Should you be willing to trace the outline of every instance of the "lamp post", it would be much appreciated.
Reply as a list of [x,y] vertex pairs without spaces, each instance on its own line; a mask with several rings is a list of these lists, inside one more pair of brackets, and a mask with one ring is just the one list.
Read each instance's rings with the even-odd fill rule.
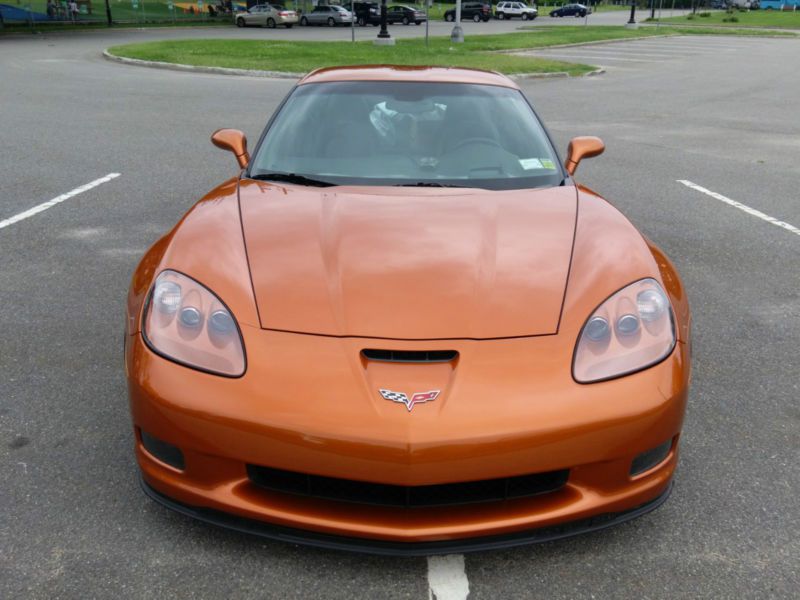
[[631,9],[630,18],[626,25],[627,28],[637,28],[638,26],[635,20],[636,0],[631,0]]
[[386,0],[381,0],[380,17],[381,17],[380,30],[374,42],[377,45],[395,45],[395,40],[390,35],[387,28],[387,7]]
[[463,43],[464,39],[463,30],[461,26],[461,0],[456,0],[456,9],[455,24],[451,33],[451,43]]

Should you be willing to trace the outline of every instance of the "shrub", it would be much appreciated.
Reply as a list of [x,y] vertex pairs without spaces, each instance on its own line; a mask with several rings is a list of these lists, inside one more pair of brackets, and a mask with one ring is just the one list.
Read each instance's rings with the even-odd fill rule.
[[739,21],[738,17],[734,16],[729,16],[731,17],[726,17],[722,19],[722,22],[735,23]]
[[688,14],[686,17],[687,20],[693,20],[695,17],[695,15],[693,14]]
[[709,12],[702,12],[697,14],[699,15],[697,16],[705,18],[707,17],[711,17],[711,13]]

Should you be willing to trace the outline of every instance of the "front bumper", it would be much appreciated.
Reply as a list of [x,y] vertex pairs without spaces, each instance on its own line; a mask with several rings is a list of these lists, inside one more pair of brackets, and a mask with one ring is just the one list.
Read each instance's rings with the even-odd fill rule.
[[654,499],[642,505],[626,511],[602,515],[572,522],[567,525],[555,526],[501,535],[433,542],[398,542],[338,536],[277,526],[262,521],[246,519],[227,513],[205,508],[194,507],[177,502],[160,493],[140,479],[143,491],[152,499],[167,508],[204,522],[227,529],[289,543],[305,545],[329,549],[392,556],[424,556],[453,553],[463,553],[494,550],[535,543],[542,543],[600,530],[620,524],[657,509],[667,500],[672,490],[672,485]]
[[[353,546],[352,538],[390,549],[392,553],[436,552],[438,547],[491,547],[552,538],[551,528],[580,521],[567,535],[596,527],[586,519],[622,520],[644,512],[667,493],[677,462],[678,438],[684,414],[688,383],[688,356],[683,343],[660,365],[621,379],[588,385],[574,383],[558,335],[508,340],[424,342],[431,349],[456,348],[460,354],[457,365],[372,365],[364,361],[360,349],[385,344],[401,350],[417,349],[424,343],[337,338],[263,331],[244,326],[243,333],[248,354],[248,372],[240,379],[215,377],[177,365],[152,354],[138,334],[126,338],[126,359],[132,415],[137,434],[137,457],[145,484],[162,502],[213,522],[248,520],[247,530],[293,530],[278,537],[320,538],[328,546]],[[401,509],[300,496],[262,489],[247,478],[246,464],[337,478],[409,486],[480,480],[569,469],[569,481],[560,490],[537,496],[476,504]],[[394,377],[418,383],[419,390],[435,385],[444,391],[436,401],[417,406],[413,411],[377,396],[377,388]],[[182,449],[186,467],[180,471],[159,461],[142,447],[141,430]],[[632,477],[628,474],[634,457],[671,439],[669,455],[654,468]],[[330,536],[346,538],[330,543]]]

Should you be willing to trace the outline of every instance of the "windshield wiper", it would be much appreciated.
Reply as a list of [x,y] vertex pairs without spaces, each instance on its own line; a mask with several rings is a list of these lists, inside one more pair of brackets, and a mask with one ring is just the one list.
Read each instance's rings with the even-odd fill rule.
[[451,184],[446,184],[435,182],[421,182],[397,184],[396,183],[395,187],[431,187],[454,188],[462,188],[466,186]]
[[330,187],[336,185],[336,184],[329,182],[315,179],[292,173],[259,173],[261,174],[251,175],[250,178],[258,180],[272,181],[290,183],[309,186],[320,187]]

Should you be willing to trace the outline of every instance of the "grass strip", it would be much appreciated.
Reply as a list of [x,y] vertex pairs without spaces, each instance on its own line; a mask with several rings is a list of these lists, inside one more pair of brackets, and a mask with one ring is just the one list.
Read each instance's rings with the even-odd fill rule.
[[750,12],[736,11],[729,13],[722,11],[707,12],[701,11],[696,14],[664,18],[661,19],[661,23],[679,24],[710,25],[721,27],[768,27],[800,30],[800,11],[786,12],[771,10],[748,11]]
[[496,51],[543,48],[554,45],[594,41],[648,37],[662,34],[650,29],[631,30],[620,27],[577,27],[539,28],[510,34],[468,36],[464,44],[451,44],[449,37],[433,37],[427,47],[423,38],[399,39],[394,47],[376,46],[371,41],[349,42],[319,42],[232,40],[181,40],[143,43],[112,47],[108,51],[114,55],[137,59],[190,65],[301,73],[320,67],[360,64],[435,65],[495,70],[508,74],[565,72],[571,75],[579,75],[593,70],[591,66],[536,57],[495,54]]
[[205,66],[296,73],[304,73],[319,67],[366,64],[425,65],[475,68],[499,71],[508,74],[565,72],[571,75],[580,75],[593,70],[592,66],[537,57],[497,53],[499,51],[540,49],[559,45],[614,40],[634,39],[676,34],[697,35],[762,35],[775,32],[688,27],[648,27],[635,30],[611,26],[534,27],[525,31],[507,34],[468,36],[464,44],[451,44],[449,37],[433,37],[428,47],[422,38],[399,39],[395,46],[375,46],[372,41],[348,42],[314,42],[205,39],[152,42],[111,47],[108,51],[113,55],[143,60],[198,66]]

